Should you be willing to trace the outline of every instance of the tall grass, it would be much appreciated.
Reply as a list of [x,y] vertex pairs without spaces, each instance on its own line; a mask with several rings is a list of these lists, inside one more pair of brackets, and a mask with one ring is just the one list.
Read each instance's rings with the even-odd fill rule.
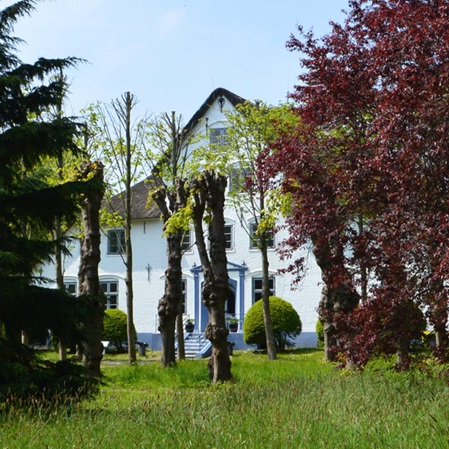
[[299,351],[281,355],[279,360],[269,362],[264,355],[239,352],[232,358],[235,381],[213,387],[209,385],[205,360],[186,361],[171,369],[162,369],[157,362],[132,367],[124,365],[104,368],[106,384],[97,398],[69,409],[56,409],[44,415],[35,412],[17,411],[1,418],[0,445],[1,449],[32,448],[60,449],[179,448],[393,448],[449,448],[449,389],[444,376],[433,376],[432,368],[405,373],[395,373],[384,365],[374,365],[361,374],[334,370],[333,366],[322,361],[322,353],[317,351]]

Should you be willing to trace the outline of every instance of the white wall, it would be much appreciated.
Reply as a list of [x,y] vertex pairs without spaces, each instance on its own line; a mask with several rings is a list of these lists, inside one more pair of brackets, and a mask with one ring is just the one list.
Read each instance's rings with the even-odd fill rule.
[[[163,226],[161,220],[145,220],[135,222],[132,229],[134,280],[134,312],[135,324],[139,339],[157,341],[153,334],[157,334],[157,303],[164,293],[164,274],[167,263],[166,242],[162,235]],[[299,314],[303,325],[303,332],[298,342],[302,346],[313,346],[315,342],[315,327],[317,319],[317,308],[321,290],[320,284],[321,280],[320,271],[315,262],[313,256],[309,254],[307,275],[294,290],[291,274],[279,274],[278,270],[288,262],[281,262],[274,248],[270,253],[270,273],[275,276],[275,295],[292,303]],[[243,261],[247,266],[244,279],[244,315],[252,305],[252,276],[261,276],[261,256],[258,250],[250,249],[249,235],[240,226],[235,211],[228,209],[224,214],[229,223],[234,223],[234,246],[227,254],[229,262],[241,265]],[[125,266],[120,255],[107,255],[107,239],[103,234],[101,247],[100,280],[117,279],[119,283],[119,308],[126,312]],[[183,259],[183,276],[187,283],[187,314],[193,317],[195,313],[194,288],[194,277],[191,270],[194,266],[200,266],[200,261],[194,246],[191,252],[186,253]],[[65,278],[69,280],[77,279],[79,260],[79,245],[74,245],[73,256],[64,260]],[[206,114],[209,127],[225,126],[225,118],[216,101]],[[54,279],[54,267],[46,266],[43,275]],[[204,120],[195,132],[205,134]],[[238,272],[230,272],[230,278],[238,281]],[[282,240],[282,234],[275,237],[275,242]],[[226,100],[225,109],[232,105]]]

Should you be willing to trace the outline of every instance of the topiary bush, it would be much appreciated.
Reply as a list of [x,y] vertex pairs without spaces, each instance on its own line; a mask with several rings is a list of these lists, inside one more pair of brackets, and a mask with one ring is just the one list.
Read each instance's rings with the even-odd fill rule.
[[111,342],[115,347],[119,351],[123,351],[127,341],[127,315],[122,311],[118,309],[106,309],[105,314],[104,321],[103,340]]
[[[270,309],[274,335],[277,349],[283,350],[289,342],[289,340],[299,335],[302,329],[302,324],[299,315],[290,303],[278,297],[271,296],[269,299],[270,303]],[[260,348],[266,348],[266,339],[263,315],[263,304],[261,299],[255,303],[249,310],[244,320],[243,333],[243,337],[246,344],[256,344]]]

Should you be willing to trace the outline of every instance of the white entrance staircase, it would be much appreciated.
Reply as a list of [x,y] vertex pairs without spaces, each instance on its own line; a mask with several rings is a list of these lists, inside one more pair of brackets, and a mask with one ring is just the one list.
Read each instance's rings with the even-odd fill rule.
[[204,333],[200,332],[194,332],[190,333],[185,333],[184,336],[185,354],[186,358],[204,358],[210,356],[212,346],[209,340],[205,337]]

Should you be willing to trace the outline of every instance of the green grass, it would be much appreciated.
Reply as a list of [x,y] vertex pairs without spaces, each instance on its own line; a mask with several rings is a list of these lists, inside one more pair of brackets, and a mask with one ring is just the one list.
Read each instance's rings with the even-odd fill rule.
[[16,411],[0,418],[0,448],[52,449],[187,448],[352,448],[449,448],[449,389],[445,375],[434,375],[437,368],[427,365],[408,373],[395,373],[388,362],[376,361],[361,374],[335,370],[333,366],[322,361],[322,352],[301,350],[282,354],[278,360],[269,362],[264,355],[241,352],[232,357],[234,382],[213,386],[208,383],[206,360],[186,361],[171,369],[164,369],[154,360],[131,367],[126,365],[104,365],[105,385],[97,398],[69,409],[56,409],[46,413]]

